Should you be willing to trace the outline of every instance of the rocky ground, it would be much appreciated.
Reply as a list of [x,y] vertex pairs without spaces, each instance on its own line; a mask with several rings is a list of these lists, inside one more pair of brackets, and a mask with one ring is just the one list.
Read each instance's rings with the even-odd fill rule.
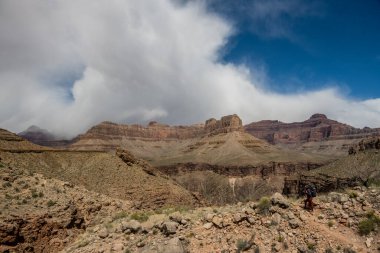
[[277,193],[269,198],[263,198],[259,201],[220,206],[189,209],[183,206],[138,210],[132,201],[123,201],[90,191],[72,184],[15,167],[10,167],[0,161],[0,252],[159,252],[172,253],[193,252],[353,252],[380,252],[380,236],[378,232],[380,225],[380,188],[372,188],[360,187],[318,196],[315,201],[317,205],[313,213],[302,209],[302,199],[288,199]]
[[[318,205],[313,212],[304,210],[299,200],[286,199],[280,194],[275,194],[270,198],[256,202],[218,207],[211,207],[188,210],[179,210],[171,209],[141,212],[129,216],[121,214],[117,217],[108,217],[106,222],[89,228],[73,243],[62,251],[65,252],[179,252],[325,252],[378,252],[380,248],[379,235],[373,230],[366,235],[360,235],[364,228],[361,224],[366,220],[371,220],[378,224],[380,196],[380,189],[358,188],[340,194],[335,192],[316,198]],[[375,224],[373,229],[378,229]]]
[[73,241],[80,234],[85,232],[87,228],[103,222],[103,219],[118,210],[128,210],[131,206],[130,202],[121,200],[113,199],[107,196],[86,190],[82,187],[75,186],[70,183],[54,179],[44,177],[43,175],[12,167],[5,165],[0,161],[0,252],[57,252],[65,247]]

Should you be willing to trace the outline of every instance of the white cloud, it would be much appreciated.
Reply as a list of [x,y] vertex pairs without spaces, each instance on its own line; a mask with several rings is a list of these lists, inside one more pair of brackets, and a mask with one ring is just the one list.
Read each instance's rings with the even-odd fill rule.
[[[325,89],[313,92],[287,95],[278,94],[262,89],[266,85],[253,80],[263,80],[254,76],[261,71],[250,71],[245,67],[217,62],[219,49],[225,44],[234,29],[227,21],[206,11],[206,7],[198,1],[179,6],[168,0],[106,0],[92,1],[88,0],[68,1],[61,0],[43,1],[23,1],[3,0],[0,4],[0,126],[18,132],[33,124],[46,128],[61,135],[72,136],[103,120],[119,122],[143,122],[154,120],[174,124],[185,124],[201,122],[210,117],[217,117],[237,112],[246,123],[263,119],[277,119],[285,121],[296,121],[303,120],[316,112],[326,113],[330,117],[358,126],[380,126],[380,100],[353,101],[339,95],[339,91],[335,89]],[[81,78],[71,85],[61,81],[79,71],[83,70]]]

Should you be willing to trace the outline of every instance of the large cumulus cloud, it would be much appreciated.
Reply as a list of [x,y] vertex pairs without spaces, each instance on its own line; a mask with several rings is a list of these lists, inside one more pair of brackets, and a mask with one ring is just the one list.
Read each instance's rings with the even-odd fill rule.
[[338,89],[328,88],[317,91],[283,95],[274,93],[266,89],[265,83],[258,83],[255,71],[245,67],[218,62],[220,50],[234,31],[234,27],[224,19],[207,11],[203,1],[194,1],[183,4],[167,0],[101,0],[97,1],[83,0],[72,1],[58,0],[47,1],[43,0],[25,1],[1,0],[0,5],[0,126],[18,132],[33,124],[43,127],[63,136],[72,136],[84,131],[92,125],[104,120],[119,122],[143,122],[154,120],[174,124],[186,124],[200,122],[210,117],[219,117],[226,114],[238,113],[245,123],[262,119],[277,119],[285,121],[303,120],[316,112],[326,113],[331,117],[358,126],[380,126],[380,99],[364,101],[355,101],[340,95]]

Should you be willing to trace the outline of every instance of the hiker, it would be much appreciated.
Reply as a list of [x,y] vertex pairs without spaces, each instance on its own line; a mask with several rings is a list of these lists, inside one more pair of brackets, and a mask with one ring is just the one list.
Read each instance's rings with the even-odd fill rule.
[[304,192],[306,196],[306,199],[304,201],[304,208],[306,209],[310,209],[308,210],[313,211],[314,204],[313,202],[313,198],[316,197],[316,188],[313,184],[309,184],[305,187],[305,191]]

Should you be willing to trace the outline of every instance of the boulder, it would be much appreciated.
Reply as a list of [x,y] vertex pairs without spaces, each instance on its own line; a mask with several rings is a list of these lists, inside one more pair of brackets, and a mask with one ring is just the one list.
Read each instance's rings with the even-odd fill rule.
[[131,232],[136,233],[140,231],[142,227],[140,223],[138,221],[134,220],[131,220],[127,222],[123,222],[122,225],[122,229],[123,233],[124,231],[129,229]]
[[177,230],[178,226],[178,223],[176,222],[170,221],[166,221],[168,222],[164,222],[162,226],[162,231],[165,235],[169,236],[167,235],[175,234]]
[[288,200],[281,194],[277,192],[273,194],[271,198],[272,205],[276,205],[284,209],[289,208],[290,204]]

